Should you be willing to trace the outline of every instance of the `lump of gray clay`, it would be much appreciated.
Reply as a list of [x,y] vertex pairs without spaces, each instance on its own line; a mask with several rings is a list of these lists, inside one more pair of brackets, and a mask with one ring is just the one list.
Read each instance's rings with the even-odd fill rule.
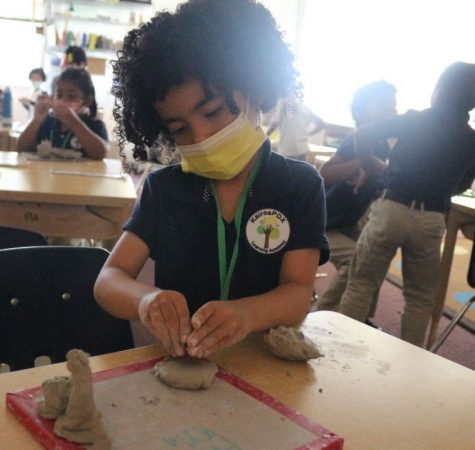
[[153,368],[152,373],[165,384],[175,388],[193,390],[202,389],[206,389],[210,387],[218,370],[217,365],[211,361],[186,356],[181,358],[163,360],[158,362]]
[[264,334],[264,341],[271,352],[279,358],[287,360],[306,360],[318,358],[322,356],[316,344],[306,337],[302,332],[295,328],[280,326],[271,329]]

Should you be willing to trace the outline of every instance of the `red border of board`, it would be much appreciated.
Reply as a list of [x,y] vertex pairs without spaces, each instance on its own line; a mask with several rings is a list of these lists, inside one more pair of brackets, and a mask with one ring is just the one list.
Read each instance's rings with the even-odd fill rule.
[[[294,450],[343,450],[343,439],[284,404],[237,376],[219,367],[217,377],[225,381],[275,410],[303,428],[315,434],[316,439]],[[86,448],[57,437],[53,432],[54,419],[43,419],[37,414],[35,398],[41,395],[41,385],[13,392],[6,393],[6,405],[43,446],[57,450],[77,450]],[[162,357],[93,373],[93,381],[96,382],[125,375],[130,373],[147,369],[153,367]]]

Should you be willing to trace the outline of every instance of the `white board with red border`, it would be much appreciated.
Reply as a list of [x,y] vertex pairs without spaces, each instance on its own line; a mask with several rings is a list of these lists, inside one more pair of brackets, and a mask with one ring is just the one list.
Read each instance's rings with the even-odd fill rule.
[[[287,406],[235,375],[220,368],[211,387],[206,390],[190,391],[171,388],[161,383],[151,373],[151,369],[159,359],[93,373],[95,405],[102,414],[104,425],[113,442],[113,449],[168,450],[172,449],[189,450],[247,450],[252,449],[267,450],[342,450],[343,439]],[[54,420],[41,418],[37,412],[37,402],[42,399],[41,386],[7,393],[6,405],[46,449],[69,450],[84,448],[56,436],[53,432]]]

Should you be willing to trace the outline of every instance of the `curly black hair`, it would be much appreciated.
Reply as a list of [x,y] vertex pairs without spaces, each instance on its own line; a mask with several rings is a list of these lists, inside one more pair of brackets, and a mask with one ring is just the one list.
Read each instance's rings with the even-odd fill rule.
[[232,91],[236,90],[247,96],[264,113],[274,107],[279,97],[295,94],[298,90],[297,73],[293,66],[294,56],[285,43],[273,17],[265,7],[252,0],[190,0],[179,5],[175,13],[159,12],[148,22],[129,32],[124,39],[123,48],[117,52],[117,58],[112,64],[114,72],[113,91],[115,98],[114,117],[117,123],[115,130],[122,151],[127,140],[135,145],[133,155],[136,160],[147,159],[147,149],[161,143],[173,146],[173,140],[154,108],[155,101],[164,99],[168,91],[190,79],[196,79],[202,81],[205,94],[210,95],[210,88],[217,89],[223,96],[231,112],[237,114],[238,110],[232,99]]

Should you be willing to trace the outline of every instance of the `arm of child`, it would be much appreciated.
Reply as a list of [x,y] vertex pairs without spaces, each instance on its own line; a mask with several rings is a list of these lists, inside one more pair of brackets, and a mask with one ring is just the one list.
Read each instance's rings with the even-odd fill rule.
[[309,131],[309,136],[316,134],[326,128],[326,123],[317,115],[311,111],[311,115],[310,120],[312,126]]
[[45,95],[38,97],[34,112],[34,116],[32,120],[21,134],[18,140],[17,149],[20,152],[37,152],[37,136],[43,122],[46,118],[51,104],[51,97]]
[[125,232],[116,245],[100,273],[95,285],[94,293],[97,301],[104,310],[117,317],[129,320],[141,320],[154,335],[168,353],[177,356],[184,354],[184,343],[190,331],[190,317],[185,297],[179,292],[160,289],[140,282],[136,280],[149,255],[149,249],[143,240],[133,233]]
[[357,158],[349,160],[346,160],[337,154],[335,154],[321,167],[320,172],[324,180],[326,186],[329,186],[340,181],[345,181],[352,178],[358,173],[362,163]]
[[59,101],[55,101],[53,109],[55,115],[67,128],[71,129],[74,134],[80,142],[85,152],[87,157],[96,160],[100,160],[104,158],[107,152],[107,143],[99,136],[92,131],[80,118],[73,109],[64,103]]
[[274,289],[264,294],[228,301],[212,301],[205,304],[193,315],[191,322],[193,330],[187,340],[187,350],[190,355],[197,357],[206,357],[217,350],[231,345],[241,340],[249,333],[264,330],[278,325],[291,326],[301,321],[308,311],[320,254],[319,249],[300,249],[287,252],[284,256],[280,273],[279,285]]

